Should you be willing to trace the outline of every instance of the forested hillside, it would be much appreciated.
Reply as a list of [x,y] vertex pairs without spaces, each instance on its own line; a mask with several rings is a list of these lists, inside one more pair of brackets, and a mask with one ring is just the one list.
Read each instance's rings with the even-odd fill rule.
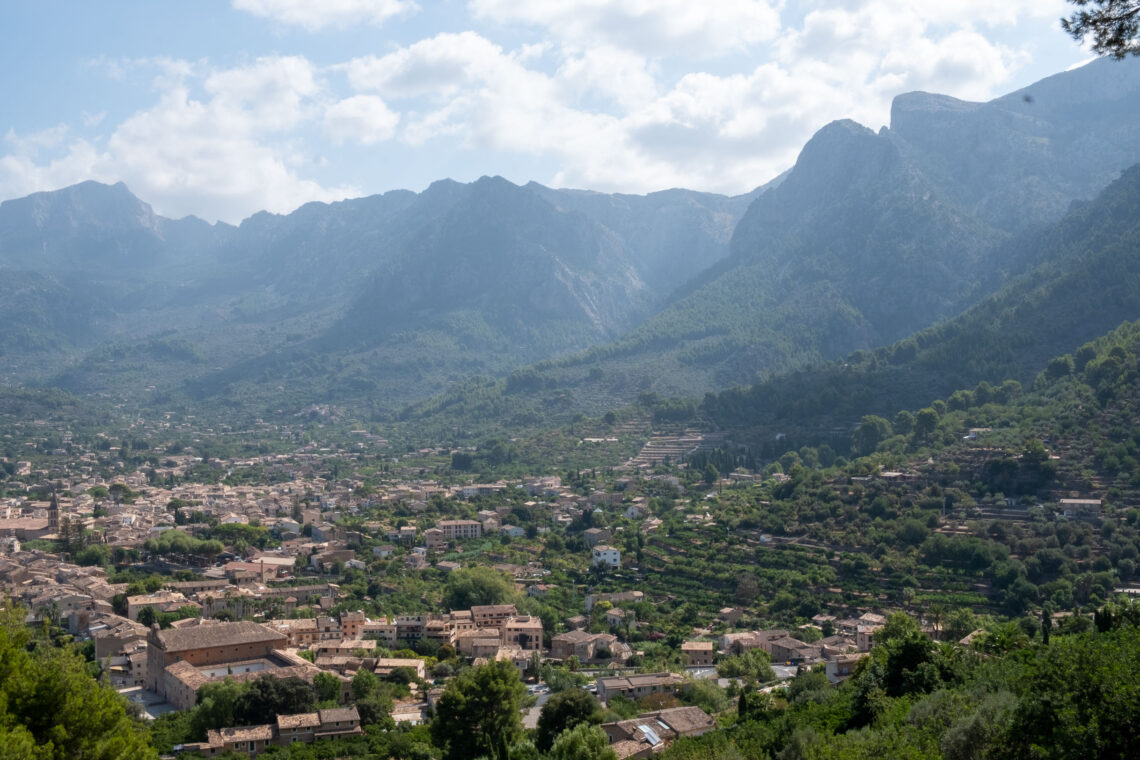
[[916,404],[933,395],[941,395],[985,381],[995,385],[1009,379],[1029,383],[1052,357],[1074,351],[1079,346],[1140,315],[1140,166],[1129,169],[1093,202],[1076,205],[1062,221],[1044,232],[1023,238],[1007,248],[1009,256],[1046,262],[1009,283],[958,317],[926,329],[888,347],[854,353],[841,362],[706,397],[702,409],[717,425],[798,423],[823,425],[869,413],[892,413],[899,405]]
[[[1045,263],[1078,266],[1052,236],[1072,200],[1090,200],[1140,156],[1137,64],[1101,61],[982,105],[916,92],[896,99],[891,128],[876,133],[850,121],[826,125],[804,148],[795,166],[778,186],[756,198],[734,232],[731,255],[688,283],[669,306],[623,337],[577,356],[536,365],[548,392],[539,406],[596,411],[630,402],[646,391],[663,396],[698,396],[708,391],[757,381],[891,343],[953,317]],[[1110,214],[1105,217],[1073,218],[1063,235],[1089,235],[1081,244],[1094,251],[1100,245],[1096,225],[1107,224],[1110,236],[1122,234]],[[1135,314],[1122,313],[1077,338],[1075,345]],[[1065,349],[1059,342],[1046,344],[1041,359]]]
[[[879,542],[866,557],[843,556],[832,576],[809,573],[797,582],[814,584],[809,595],[793,591],[779,605],[809,614],[816,604],[840,604],[823,587],[880,589],[921,610],[926,632],[905,616],[895,615],[876,637],[876,648],[850,679],[833,689],[820,672],[801,672],[783,694],[741,693],[735,722],[725,731],[675,743],[664,758],[863,757],[1030,758],[1129,757],[1136,752],[1137,696],[1126,673],[1138,666],[1140,614],[1134,602],[1111,601],[1114,585],[1135,580],[1140,499],[1134,420],[1140,408],[1140,324],[1130,323],[1050,363],[1029,389],[1014,383],[958,391],[913,413],[902,409],[891,421],[867,415],[851,436],[853,460],[837,459],[830,447],[806,447],[779,458],[789,477],[771,491],[771,506],[762,514],[741,513],[735,531],[754,527],[788,537],[811,552],[847,552]],[[1015,618],[974,633],[967,644],[955,642],[971,631],[962,606],[983,588],[992,610]],[[826,476],[837,469],[880,473],[846,482]],[[1097,505],[1069,511],[1059,499],[1077,496]],[[1079,613],[1094,607],[1094,623]],[[730,488],[718,500],[733,499]],[[759,578],[762,595],[769,581]]]
[[[474,375],[499,375],[519,365],[583,349],[622,334],[642,319],[686,270],[665,276],[656,265],[679,246],[656,247],[658,260],[631,246],[636,230],[623,230],[624,236],[567,203],[562,194],[536,186],[518,187],[500,178],[486,178],[468,186],[437,182],[427,193],[449,196],[449,206],[421,225],[409,228],[393,251],[364,267],[351,299],[329,327],[294,345],[263,353],[192,382],[195,397],[248,397],[261,402],[266,396],[261,381],[272,379],[286,387],[285,396],[299,405],[309,399],[337,400],[376,397],[379,404],[389,405],[445,389],[449,383]],[[722,256],[735,217],[729,212],[713,211],[724,199],[682,193],[679,202],[689,202],[689,219],[710,214],[709,227],[693,229],[710,261]],[[656,214],[649,199],[636,199],[648,207],[611,214],[628,226],[632,216],[644,228]],[[651,276],[659,287],[654,288],[645,280]]]
[[892,618],[891,629],[853,678],[833,690],[822,673],[805,672],[792,681],[784,699],[757,692],[740,695],[740,716],[731,728],[694,739],[681,739],[661,755],[667,760],[757,760],[768,757],[823,758],[1046,758],[1131,757],[1140,750],[1132,724],[1138,717],[1138,692],[1130,673],[1140,666],[1140,637],[1135,608],[1129,608],[1129,619],[1117,627],[1109,622],[1103,632],[1056,637],[1049,643],[1033,645],[1016,625],[990,637],[983,653],[931,641],[903,618]]
[[[845,429],[865,414],[893,414],[900,407],[921,405],[934,397],[986,382],[996,386],[1009,379],[1029,384],[1053,357],[1067,353],[1140,314],[1140,166],[1129,169],[1093,201],[1076,204],[1061,221],[1042,231],[1020,236],[1003,246],[1001,258],[1026,262],[1033,267],[1021,275],[1010,277],[998,291],[956,317],[927,328],[889,346],[853,352],[842,360],[781,374],[753,385],[729,389],[677,404],[639,388],[626,376],[624,388],[664,422],[703,420],[719,428]],[[518,371],[504,382],[469,383],[440,398],[406,408],[405,417],[421,421],[452,418],[473,422],[509,419],[537,419],[582,408],[601,414],[607,402],[619,406],[621,397],[598,392],[599,385],[622,383],[621,372],[603,363],[560,372],[548,362],[530,371]]]

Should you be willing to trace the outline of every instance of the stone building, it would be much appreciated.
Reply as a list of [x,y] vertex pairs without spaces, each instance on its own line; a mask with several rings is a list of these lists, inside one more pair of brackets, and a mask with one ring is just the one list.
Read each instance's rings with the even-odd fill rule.
[[699,668],[711,667],[714,663],[715,651],[714,642],[708,641],[684,641],[681,646],[682,657],[688,667],[701,667]]
[[288,644],[286,635],[261,624],[244,621],[228,623],[211,623],[205,622],[161,631],[157,625],[153,626],[148,636],[146,688],[162,695],[166,694],[166,669],[176,663],[185,662],[196,668],[221,665],[267,657],[276,650],[284,649]]
[[436,527],[442,531],[443,538],[448,541],[476,538],[482,537],[482,523],[476,520],[442,520],[437,523]]
[[613,696],[618,695],[634,700],[655,694],[666,693],[672,693],[680,684],[682,680],[679,675],[663,672],[661,673],[634,675],[626,677],[615,677],[599,678],[596,683],[598,699],[603,702],[608,702]]

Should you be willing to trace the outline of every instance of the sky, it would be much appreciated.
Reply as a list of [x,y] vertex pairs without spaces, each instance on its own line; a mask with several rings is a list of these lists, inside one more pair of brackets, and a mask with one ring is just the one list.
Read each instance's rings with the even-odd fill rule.
[[834,119],[850,118],[874,129],[887,125],[893,96],[922,89],[971,100],[987,100],[1080,64],[1091,57],[1060,30],[1059,20],[1070,8],[1064,0],[376,0],[39,0],[0,4],[0,200],[86,181],[123,182],[161,215],[237,222],[262,209],[284,214],[309,201],[333,201],[399,189],[422,190],[439,178],[469,182],[483,175],[608,192],[643,193],[676,187],[730,194],[746,193],[788,169],[811,134]]

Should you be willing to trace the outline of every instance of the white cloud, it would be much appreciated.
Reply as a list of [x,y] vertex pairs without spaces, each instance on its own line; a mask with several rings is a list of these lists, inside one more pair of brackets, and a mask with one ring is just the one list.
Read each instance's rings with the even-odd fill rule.
[[236,221],[259,209],[285,213],[310,200],[337,200],[353,193],[350,189],[328,189],[298,176],[291,164],[297,164],[288,144],[275,144],[265,139],[256,118],[261,109],[234,108],[229,98],[218,96],[208,101],[195,100],[182,88],[166,93],[155,107],[134,115],[120,125],[108,141],[107,153],[117,172],[137,194],[153,203],[157,211],[178,214],[189,208],[206,218]]
[[[37,151],[13,152],[0,157],[0,197],[6,198],[22,196],[36,191],[56,189],[90,179],[112,182],[118,179],[107,172],[103,158],[89,141],[77,140],[70,144],[62,155],[42,160]],[[5,139],[11,143],[13,137],[17,142],[24,139],[9,132]]]
[[909,0],[890,0],[879,4],[884,12],[899,11],[916,13],[927,23],[956,27],[989,28],[1014,25],[1028,18],[1055,20],[1066,14],[1070,4],[1065,0],[956,0],[952,3],[944,2],[934,2],[916,3]]
[[[678,153],[654,152],[652,146],[641,144],[639,130],[649,119],[644,115],[663,99],[643,58],[610,47],[567,57],[552,75],[528,68],[529,59],[506,52],[473,32],[460,35],[439,35],[383,57],[352,60],[345,68],[354,87],[414,101],[399,136],[414,148],[436,139],[457,138],[471,150],[513,152],[552,157],[565,168],[554,180],[611,189],[636,190],[655,189],[697,177],[697,172],[681,171],[674,164]],[[605,96],[604,103],[590,102],[586,94],[592,87]],[[658,107],[656,111],[669,117],[669,107]]]
[[[903,5],[892,0],[872,0],[852,9],[830,8],[808,12],[802,27],[783,38],[777,47],[777,60],[790,70],[806,60],[819,65],[811,70],[813,75],[858,91],[866,103],[881,110],[883,99],[910,89],[929,89],[961,97],[988,98],[1025,61],[1025,54],[994,43],[973,29],[972,16],[964,13],[956,26],[949,23],[953,17],[931,10],[936,4]],[[871,109],[864,108],[861,115],[866,115]]]
[[[748,72],[720,75],[698,72],[685,75],[656,98],[626,112],[620,120],[627,145],[639,155],[645,168],[642,178],[668,178],[672,184],[729,192],[741,192],[766,180],[793,163],[802,145],[826,122],[850,117],[875,129],[888,121],[891,100],[899,93],[920,88],[980,100],[994,96],[1025,61],[1026,53],[996,44],[978,32],[970,19],[928,12],[928,4],[914,4],[875,0],[811,10],[797,27],[790,29],[772,46],[770,58]],[[622,179],[603,164],[567,164],[560,177],[571,183],[601,188],[620,186]]]
[[503,65],[504,55],[500,47],[474,32],[464,32],[459,34],[444,33],[418,42],[379,58],[370,56],[350,60],[345,66],[350,84],[357,90],[378,91],[390,98],[412,98],[427,95],[438,98],[451,97],[464,88],[479,84]]
[[618,48],[608,47],[597,47],[569,55],[556,72],[556,77],[565,87],[569,96],[590,106],[590,98],[600,97],[624,107],[635,107],[653,99],[659,92],[653,69],[644,57]]
[[[793,163],[801,147],[817,129],[833,119],[853,118],[875,129],[888,121],[891,100],[899,93],[920,88],[972,99],[993,98],[1027,60],[1026,48],[1005,46],[985,30],[1035,17],[1054,18],[1055,0],[968,0],[953,13],[940,4],[879,0],[817,3],[767,45],[759,45],[780,28],[768,4],[728,2],[709,10],[692,3],[586,0],[515,3],[504,0],[471,0],[469,6],[476,15],[501,22],[534,25],[561,42],[554,50],[510,52],[474,32],[438,35],[383,56],[358,59],[345,65],[353,88],[409,101],[399,137],[414,147],[445,137],[472,149],[531,153],[551,159],[560,167],[552,181],[604,190],[644,191],[675,185],[738,193],[764,182]],[[709,55],[749,47],[752,67],[735,73],[694,71],[670,82],[664,75],[699,42]]]
[[470,0],[469,7],[474,15],[501,23],[518,23],[543,27],[552,35],[573,46],[586,47],[604,44],[636,51],[651,56],[683,54],[698,57],[714,56],[743,49],[755,44],[775,38],[780,30],[779,3],[762,0],[721,0],[705,3],[688,0],[527,0]]
[[343,28],[353,24],[362,23],[380,25],[395,17],[412,13],[419,8],[413,0],[233,0],[233,7],[260,17],[270,19],[283,24],[303,27],[309,31],[317,31],[329,26]]
[[622,163],[609,160],[569,164],[558,176],[559,183],[613,190],[628,188],[628,174],[638,177],[641,191],[681,186],[735,193],[755,187],[789,166],[805,140],[820,124],[817,93],[808,90],[777,66],[768,63],[749,74],[722,76],[698,73],[685,76],[671,89],[620,119],[622,143],[633,159]]
[[204,82],[205,91],[213,96],[212,103],[217,111],[230,115],[238,115],[260,129],[271,130],[287,129],[297,124],[306,117],[307,100],[319,92],[313,65],[307,60],[298,56],[260,58],[251,66],[226,70],[212,74]]
[[[736,73],[691,72],[669,83],[657,62],[634,49],[611,43],[604,33],[596,45],[574,46],[605,19],[650,17],[670,4],[584,2],[508,4],[490,0],[473,0],[476,12],[500,20],[544,24],[565,43],[556,49],[522,46],[514,53],[473,32],[436,35],[383,56],[354,59],[343,66],[352,88],[400,101],[405,111],[398,137],[416,149],[433,140],[449,139],[473,150],[531,154],[552,160],[558,167],[553,182],[603,190],[646,191],[677,185],[732,193],[751,189],[791,165],[803,144],[817,129],[836,118],[853,118],[875,129],[887,121],[893,95],[918,88],[972,98],[991,98],[1025,60],[1025,52],[999,45],[977,30],[982,21],[893,0],[868,0],[819,6],[754,57],[753,68]],[[697,10],[687,25],[691,35],[706,33],[724,20]],[[1019,17],[991,3],[972,0],[973,11],[995,10],[986,25]],[[642,18],[641,30],[656,28],[658,43],[685,36]],[[729,46],[753,40],[754,28],[738,25]],[[742,13],[743,4],[729,4],[728,11]],[[1024,0],[1010,0],[1028,14]]]
[[141,57],[119,57],[99,56],[82,60],[80,65],[98,72],[125,87],[129,87],[142,92],[148,87],[157,92],[164,91],[188,81],[208,75],[210,70],[208,60],[193,61],[163,56]]
[[351,140],[367,146],[390,139],[394,136],[400,116],[389,109],[381,98],[369,95],[357,95],[339,101],[329,106],[325,112],[325,128],[336,143],[340,144]]
[[21,135],[10,129],[6,134],[4,140],[16,154],[23,156],[34,156],[44,149],[54,148],[63,143],[70,129],[64,123],[52,127]]
[[[203,96],[195,96],[191,82],[173,82],[164,74],[157,81],[163,88],[157,102],[120,122],[102,144],[79,140],[70,145],[65,154],[46,162],[34,153],[16,151],[0,160],[0,186],[8,196],[50,189],[84,180],[123,181],[160,213],[176,216],[193,213],[211,220],[237,221],[260,209],[285,213],[310,200],[336,200],[358,193],[353,187],[327,188],[297,172],[310,163],[307,151],[298,147],[295,131],[326,113],[316,99],[323,93],[311,63],[300,57],[266,57],[244,67],[207,73],[201,80]],[[26,145],[40,137],[24,135],[7,141]]]

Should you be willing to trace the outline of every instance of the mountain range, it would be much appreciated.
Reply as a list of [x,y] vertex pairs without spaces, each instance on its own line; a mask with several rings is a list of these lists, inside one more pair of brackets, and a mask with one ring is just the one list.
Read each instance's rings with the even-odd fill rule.
[[[471,398],[496,394],[529,419],[616,407],[644,395],[685,396],[766,381],[865,351],[892,366],[963,355],[963,380],[999,371],[1022,377],[1035,362],[1076,348],[1094,325],[1136,316],[1127,255],[1136,249],[1126,223],[1135,219],[1134,171],[1094,199],[1140,158],[1140,63],[1099,60],[984,104],[919,92],[896,97],[889,126],[876,132],[847,120],[826,125],[806,144],[791,170],[747,195],[730,197],[680,190],[633,196],[562,190],[486,177],[468,185],[442,180],[421,193],[402,191],[330,204],[310,203],[288,215],[256,214],[238,226],[162,218],[122,185],[85,184],[0,203],[0,375],[7,384],[53,385],[77,392],[137,398],[151,391],[156,402],[209,401],[261,410],[294,409],[322,400],[364,406],[380,417],[430,415]],[[1096,293],[1103,277],[1115,288],[1112,308],[1071,308],[1069,314],[1097,313],[1054,332],[1022,330],[1029,304],[1050,303],[1057,319],[1067,292]],[[975,359],[969,339],[991,348],[1005,331],[1033,344],[1035,350],[993,349],[1017,360]]]
[[889,343],[959,312],[1000,287],[1006,279],[1040,262],[1033,250],[1010,244],[1055,223],[1075,199],[1091,199],[1124,169],[1140,159],[1140,67],[1104,61],[1056,76],[983,105],[916,92],[895,98],[891,126],[876,133],[847,120],[826,125],[808,143],[780,186],[754,200],[735,230],[728,256],[689,284],[688,291],[606,352],[622,356],[618,366],[651,361],[656,365],[654,389],[666,394],[689,393],[735,384]]
[[[753,195],[734,198],[679,190],[638,197],[552,190],[535,184],[520,188],[498,177],[467,184],[439,181],[420,194],[401,191],[333,204],[309,204],[286,216],[258,213],[237,226],[161,218],[123,186],[89,182],[0,204],[0,314],[8,328],[0,338],[0,362],[9,381],[46,383],[81,392],[132,392],[155,385],[204,397],[238,394],[243,383],[284,388],[298,382],[303,393],[355,396],[365,392],[400,401],[420,397],[473,372],[495,374],[520,364],[583,349],[624,333],[657,307],[688,278],[727,254],[731,233]],[[642,232],[660,228],[664,237],[648,242]],[[669,235],[667,224],[685,233]]]

